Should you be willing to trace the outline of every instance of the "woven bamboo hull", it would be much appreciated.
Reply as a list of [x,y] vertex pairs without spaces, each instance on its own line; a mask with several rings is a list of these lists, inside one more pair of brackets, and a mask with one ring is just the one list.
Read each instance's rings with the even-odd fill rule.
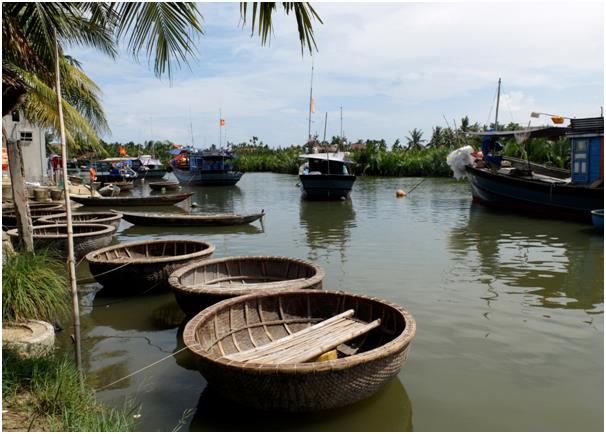
[[[122,218],[122,214],[117,212],[91,212],[77,213],[72,213],[72,221],[75,223],[97,223],[110,225],[118,229]],[[58,214],[49,215],[38,219],[39,224],[66,224],[66,213],[56,213]]]
[[[78,259],[93,251],[109,245],[113,238],[116,228],[112,226],[103,224],[77,224],[73,223],[74,240],[74,257]],[[55,224],[53,225],[33,226],[33,232],[34,246],[36,249],[45,248],[50,248],[58,251],[61,255],[67,256],[68,251],[66,229],[66,224]],[[7,232],[13,239],[15,244],[18,237],[18,232],[16,228]],[[57,232],[54,235],[50,232]]]
[[[196,315],[184,328],[183,339],[196,359],[200,371],[208,382],[229,399],[245,405],[264,410],[299,412],[320,410],[344,406],[372,395],[398,374],[410,351],[410,345],[417,328],[411,315],[400,307],[379,299],[343,293],[302,290],[251,294],[221,302]],[[342,352],[340,359],[321,362],[274,364],[245,363],[229,361],[221,356],[239,352],[270,342],[270,336],[275,340],[333,316],[351,308],[355,309],[357,319],[367,322],[378,318],[382,318],[382,325],[368,334],[349,343],[346,349],[336,348]],[[355,351],[356,346],[360,348],[355,354],[344,356],[345,351]]]
[[315,264],[297,259],[281,257],[241,256],[209,260],[193,263],[176,271],[168,280],[177,302],[182,310],[190,317],[198,313],[207,307],[226,299],[250,293],[271,290],[308,289],[321,289],[325,273],[323,269]]
[[[34,207],[30,208],[30,214],[31,218],[34,223],[39,219],[45,217],[49,215],[56,214],[62,212],[63,208],[61,205],[49,205],[45,207]],[[2,226],[6,228],[15,228],[17,224],[16,216],[13,210],[9,210],[3,213],[2,218]]]
[[[121,244],[98,250],[87,255],[90,271],[94,278],[103,286],[103,294],[138,295],[143,292],[147,293],[163,291],[168,289],[167,282],[170,275],[177,269],[193,262],[210,257],[215,249],[211,243],[196,241],[160,240],[158,241],[147,241]],[[144,256],[144,252],[152,253],[148,257]],[[129,249],[130,257],[125,249]]]

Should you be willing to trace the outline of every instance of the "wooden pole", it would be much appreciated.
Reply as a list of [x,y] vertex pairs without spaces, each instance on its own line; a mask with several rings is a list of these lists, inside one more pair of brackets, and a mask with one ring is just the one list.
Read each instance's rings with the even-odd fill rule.
[[32,222],[28,202],[28,196],[25,181],[24,167],[20,141],[9,140],[7,133],[3,125],[3,140],[7,150],[9,167],[13,197],[14,208],[21,247],[26,251],[30,252],[34,252],[33,239]]
[[56,31],[55,32],[55,64],[56,86],[61,143],[61,149],[64,192],[66,212],[68,255],[67,260],[71,291],[74,322],[74,330],[75,350],[76,364],[82,378],[81,342],[80,335],[80,320],[78,295],[76,282],[73,235],[72,217],[68,184],[67,159],[67,152],[65,128],[63,116],[60,75],[60,67],[58,43]]

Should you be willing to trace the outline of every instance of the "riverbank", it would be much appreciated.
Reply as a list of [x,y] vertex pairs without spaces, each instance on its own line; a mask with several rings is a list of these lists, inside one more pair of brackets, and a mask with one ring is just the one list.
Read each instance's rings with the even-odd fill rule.
[[86,432],[99,431],[132,431],[135,426],[132,411],[110,410],[96,402],[94,391],[86,384],[81,387],[78,372],[73,362],[65,356],[54,355],[24,359],[9,350],[4,350],[2,360],[2,374],[3,408],[2,431],[82,431]]

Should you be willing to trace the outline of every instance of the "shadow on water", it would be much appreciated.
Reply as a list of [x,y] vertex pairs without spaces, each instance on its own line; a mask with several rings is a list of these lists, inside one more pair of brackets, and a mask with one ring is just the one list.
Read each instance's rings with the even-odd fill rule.
[[537,305],[541,307],[591,310],[603,303],[603,277],[604,269],[603,236],[590,227],[576,223],[560,221],[549,221],[517,215],[503,214],[475,204],[470,208],[468,224],[455,227],[449,235],[448,247],[458,260],[478,262],[472,275],[457,277],[481,281],[496,281],[510,288],[509,293],[535,294]]
[[232,402],[221,396],[215,388],[207,386],[201,394],[196,411],[189,427],[189,431],[356,431],[413,431],[411,402],[404,387],[397,377],[374,395],[359,402],[342,408],[311,413],[287,413],[265,412],[248,408]]
[[310,257],[312,260],[317,259],[318,254],[318,250],[330,248],[338,249],[343,261],[351,238],[351,231],[356,225],[355,221],[356,215],[351,199],[343,201],[301,201],[300,206],[300,221],[301,227],[306,231],[306,242],[310,250]]

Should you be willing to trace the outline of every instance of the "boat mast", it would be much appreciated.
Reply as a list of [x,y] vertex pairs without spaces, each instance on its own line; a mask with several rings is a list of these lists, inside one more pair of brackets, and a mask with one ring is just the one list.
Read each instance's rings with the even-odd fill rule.
[[189,109],[190,126],[190,130],[192,143],[192,147],[195,148],[194,137],[192,121],[191,114],[191,106]]
[[313,55],[312,57],[312,65],[311,74],[310,93],[309,104],[308,125],[308,142],[311,142],[311,116],[312,112],[313,96],[313,74],[314,70]]
[[222,143],[222,116],[221,107],[219,110],[219,123],[220,127],[219,132],[219,149],[221,149]]
[[495,131],[498,131],[498,118],[499,108],[500,96],[501,82],[501,78],[499,78],[498,83],[497,99],[496,104],[495,123]]
[[326,137],[327,121],[327,114],[329,113],[325,112],[325,123],[324,127],[323,142],[326,142]]

